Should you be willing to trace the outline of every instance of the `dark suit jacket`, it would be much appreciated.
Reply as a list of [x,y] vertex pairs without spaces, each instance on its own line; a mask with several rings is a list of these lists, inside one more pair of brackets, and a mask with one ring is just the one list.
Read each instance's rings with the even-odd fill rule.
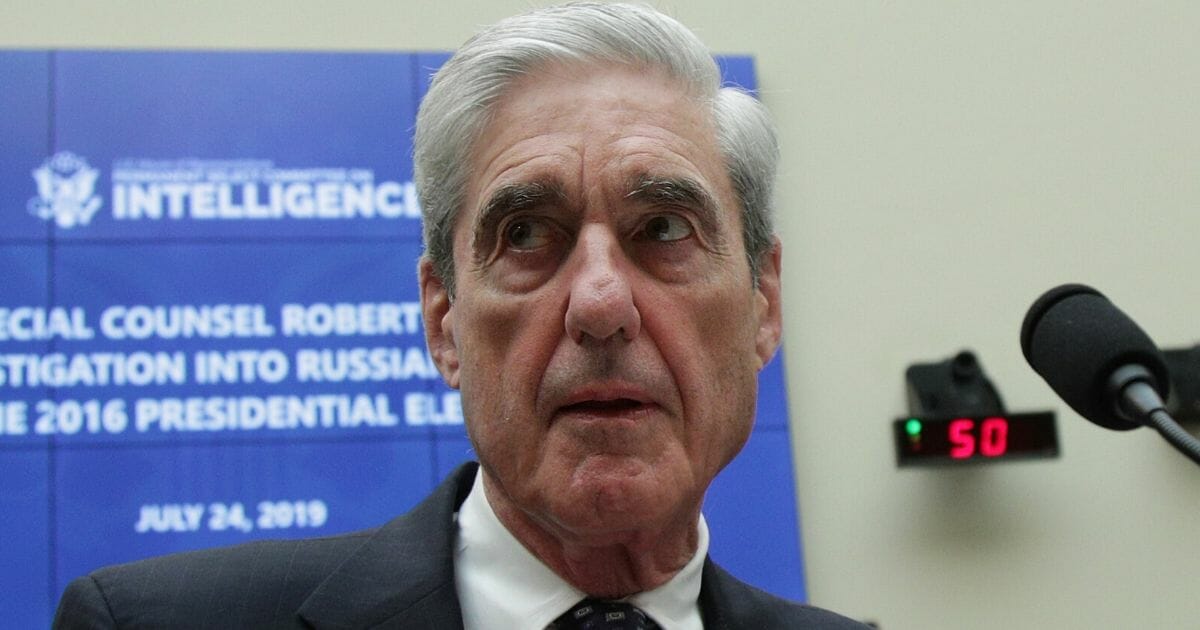
[[[412,511],[376,529],[327,538],[286,541],[261,541],[230,547],[184,553],[105,568],[73,581],[62,596],[54,622],[54,628],[319,628],[462,629],[453,570],[455,535],[451,517],[471,489],[477,464],[463,465]],[[826,611],[785,601],[738,581],[709,559],[703,569],[700,602],[706,629],[775,628],[849,629],[865,627]]]

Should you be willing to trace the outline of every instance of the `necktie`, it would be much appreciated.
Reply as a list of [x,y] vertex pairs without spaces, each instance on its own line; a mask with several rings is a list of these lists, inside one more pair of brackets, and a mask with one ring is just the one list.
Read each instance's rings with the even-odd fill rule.
[[631,604],[623,602],[607,601],[588,598],[583,600],[553,622],[549,628],[556,630],[660,630],[660,626],[651,619],[642,611]]

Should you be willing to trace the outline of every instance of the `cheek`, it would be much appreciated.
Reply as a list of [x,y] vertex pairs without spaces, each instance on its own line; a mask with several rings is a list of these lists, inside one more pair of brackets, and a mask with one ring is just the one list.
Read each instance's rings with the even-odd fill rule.
[[724,382],[734,375],[747,372],[757,373],[756,335],[757,327],[757,312],[753,292],[726,289],[692,306],[690,311],[695,319],[694,347],[711,355],[716,373]]
[[455,329],[459,331],[458,349],[462,366],[462,389],[468,413],[473,410],[491,415],[499,414],[510,415],[518,411],[528,413],[528,407],[532,402],[545,365],[560,335],[556,335],[550,304],[541,304],[534,296],[490,295],[489,289],[472,287],[469,299],[458,300]]
[[[752,424],[757,391],[756,329],[752,297],[748,291],[719,291],[706,296],[692,291],[685,306],[678,304],[662,311],[672,314],[658,320],[656,326],[661,351],[679,386],[688,425],[683,428],[693,449],[710,449],[725,459],[731,448],[740,447]],[[679,313],[691,314],[680,319]]]
[[[524,369],[520,364],[509,366],[518,349],[519,312],[478,299],[480,292],[472,287],[470,294],[473,299],[459,299],[455,306],[459,311],[456,319],[457,343],[461,364],[460,381],[463,408],[468,434],[481,460],[487,462],[506,461],[521,448],[516,439],[521,435],[512,426],[511,419],[518,416],[520,399],[518,370]],[[465,290],[460,295],[469,295]]]

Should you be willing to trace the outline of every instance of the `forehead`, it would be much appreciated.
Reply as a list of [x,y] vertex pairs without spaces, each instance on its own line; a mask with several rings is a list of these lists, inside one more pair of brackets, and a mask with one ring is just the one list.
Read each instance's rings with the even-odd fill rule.
[[693,180],[723,206],[730,202],[729,185],[718,148],[709,103],[687,92],[679,82],[658,71],[619,66],[575,65],[551,65],[513,82],[495,104],[488,123],[473,146],[467,192],[467,213],[475,212],[492,191],[514,183],[535,182],[553,185],[571,196],[583,196],[607,188],[615,191],[631,182],[650,177]]

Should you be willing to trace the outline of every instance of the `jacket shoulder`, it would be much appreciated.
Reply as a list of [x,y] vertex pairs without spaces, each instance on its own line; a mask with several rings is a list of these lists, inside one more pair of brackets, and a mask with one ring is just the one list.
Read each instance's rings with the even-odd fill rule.
[[701,603],[705,618],[706,627],[805,630],[870,630],[870,626],[824,609],[791,601],[763,591],[739,580],[710,560],[706,562],[702,584]]
[[[415,508],[378,528],[329,537],[283,541],[261,541],[228,547],[174,554],[101,569],[72,582],[60,600],[54,628],[206,628],[373,627],[388,621],[394,627],[452,627],[461,621],[453,580],[453,513],[467,495],[475,477],[476,464],[463,464]],[[433,626],[422,622],[432,619],[439,621]]]
[[324,538],[260,541],[219,548],[173,554],[99,569],[70,583],[60,601],[54,628],[73,628],[86,621],[88,627],[278,627],[295,618],[295,611],[309,594],[372,534],[371,530]]

